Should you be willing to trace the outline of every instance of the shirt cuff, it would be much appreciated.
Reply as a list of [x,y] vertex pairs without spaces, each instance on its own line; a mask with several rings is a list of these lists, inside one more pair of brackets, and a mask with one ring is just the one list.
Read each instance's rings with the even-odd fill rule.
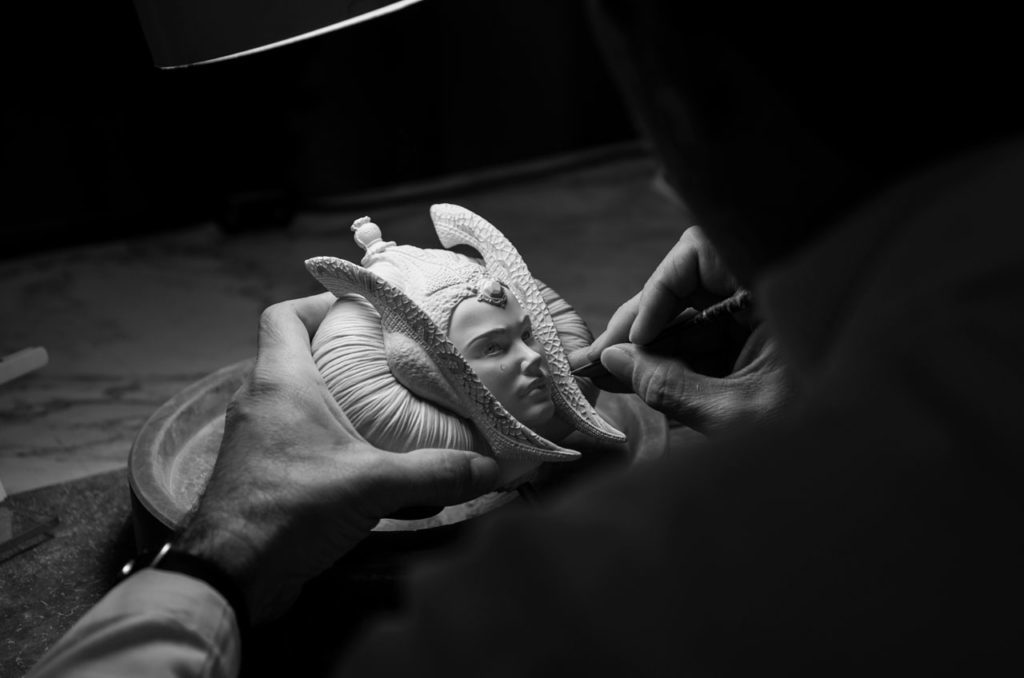
[[29,674],[30,678],[104,676],[110,677],[146,675],[150,676],[222,678],[237,676],[241,661],[239,628],[232,609],[223,596],[203,581],[175,572],[144,569],[117,585],[94,607],[49,651]]

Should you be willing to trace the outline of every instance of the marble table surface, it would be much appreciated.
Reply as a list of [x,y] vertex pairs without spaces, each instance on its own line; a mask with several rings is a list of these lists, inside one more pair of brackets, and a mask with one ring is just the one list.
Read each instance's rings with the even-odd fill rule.
[[520,249],[533,274],[559,291],[598,333],[619,304],[635,292],[689,223],[686,212],[657,190],[655,165],[645,156],[637,155],[477,190],[464,189],[435,197],[330,213],[299,214],[287,228],[227,235],[212,222],[157,234],[0,261],[0,356],[33,345],[47,348],[50,364],[38,371],[0,386],[0,479],[8,495],[124,467],[134,437],[156,408],[189,384],[219,368],[254,355],[258,313],[270,303],[322,291],[302,266],[304,259],[316,255],[332,255],[358,261],[361,252],[351,239],[348,224],[365,213],[381,226],[387,239],[420,246],[438,246],[427,212],[431,202],[454,202],[473,210],[496,225]]

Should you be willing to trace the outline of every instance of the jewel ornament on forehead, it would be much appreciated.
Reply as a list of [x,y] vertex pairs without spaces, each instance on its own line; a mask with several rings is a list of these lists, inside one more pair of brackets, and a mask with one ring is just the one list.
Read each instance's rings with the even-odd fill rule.
[[477,297],[478,301],[492,305],[502,309],[506,307],[508,300],[504,287],[496,280],[492,278],[483,278],[478,285],[478,293]]

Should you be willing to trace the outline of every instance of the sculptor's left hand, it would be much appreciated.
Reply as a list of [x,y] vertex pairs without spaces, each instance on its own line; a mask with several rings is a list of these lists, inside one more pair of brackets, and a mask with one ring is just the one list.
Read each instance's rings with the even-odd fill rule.
[[311,356],[310,339],[335,298],[331,293],[273,305],[261,317],[257,359],[250,379],[235,395],[228,409],[224,439],[209,483],[192,518],[176,542],[176,547],[216,562],[241,585],[254,621],[266,620],[280,614],[296,598],[304,582],[323,571],[368,534],[380,518],[408,506],[449,505],[469,500],[492,489],[499,475],[495,461],[469,451],[426,449],[403,454],[381,451],[361,440],[328,391]]

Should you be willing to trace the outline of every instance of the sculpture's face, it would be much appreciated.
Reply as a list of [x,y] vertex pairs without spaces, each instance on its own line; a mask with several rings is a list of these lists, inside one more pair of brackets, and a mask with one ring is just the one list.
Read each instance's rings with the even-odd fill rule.
[[548,370],[539,346],[532,334],[530,319],[513,297],[509,294],[507,305],[503,308],[479,301],[475,296],[463,300],[455,309],[451,318],[449,337],[484,384],[509,413],[525,425],[543,435],[556,411],[552,401]]

